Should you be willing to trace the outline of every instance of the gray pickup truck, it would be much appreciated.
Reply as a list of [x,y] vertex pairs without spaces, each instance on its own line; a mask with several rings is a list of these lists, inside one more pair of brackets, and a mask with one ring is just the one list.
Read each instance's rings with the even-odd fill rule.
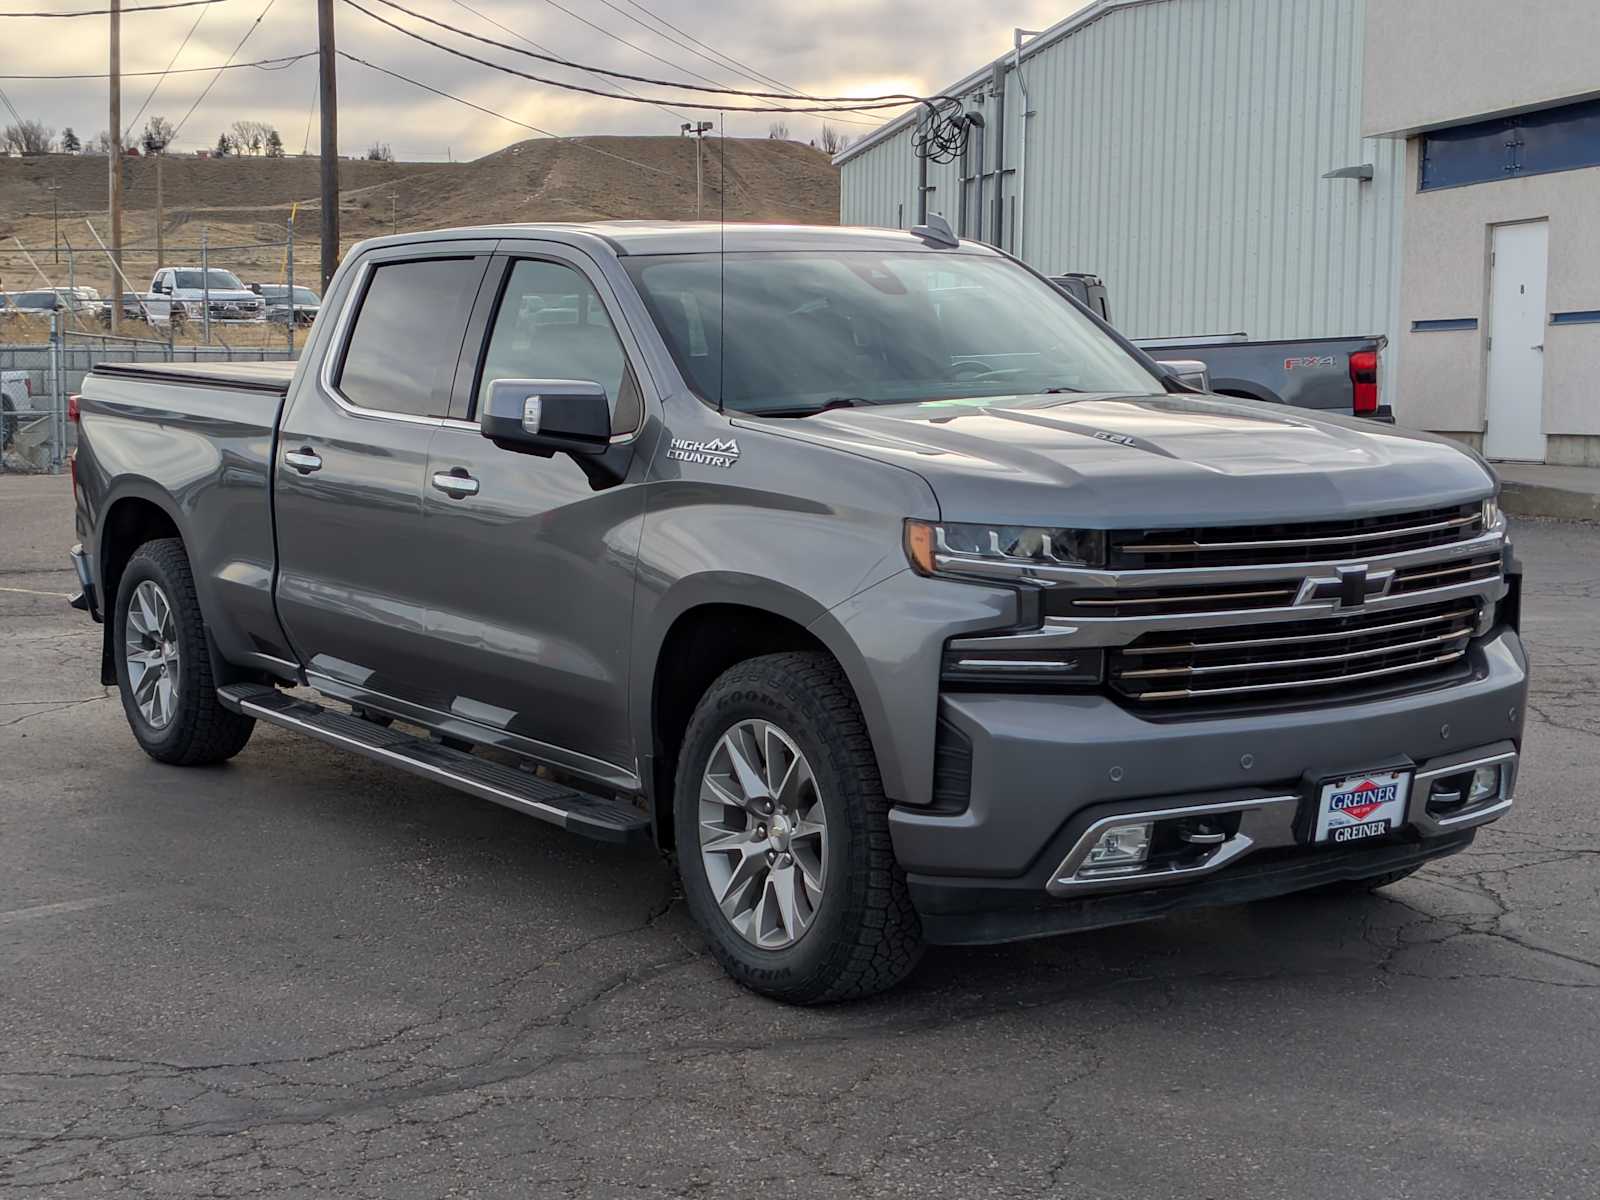
[[[1381,358],[1388,339],[1382,335],[1286,340],[1251,340],[1243,333],[1225,335],[1135,339],[1136,346],[1161,359],[1188,359],[1204,370],[1207,390],[1217,394],[1393,423],[1393,410],[1380,399]],[[1103,321],[1112,321],[1108,291],[1100,277],[1082,272],[1050,277],[1056,286]]]
[[1453,443],[1380,425],[1194,394],[1023,266],[991,248],[916,231],[623,223],[466,229],[372,240],[349,252],[298,365],[101,365],[84,383],[75,474],[81,607],[105,622],[102,680],[117,685],[136,741],[164,764],[216,763],[237,754],[263,720],[599,839],[652,842],[675,858],[688,907],[729,974],[750,988],[800,1004],[861,996],[905,977],[925,943],[980,944],[1035,937],[1314,888],[1371,888],[1461,849],[1512,804],[1528,679],[1518,628],[1519,576],[1488,467]]

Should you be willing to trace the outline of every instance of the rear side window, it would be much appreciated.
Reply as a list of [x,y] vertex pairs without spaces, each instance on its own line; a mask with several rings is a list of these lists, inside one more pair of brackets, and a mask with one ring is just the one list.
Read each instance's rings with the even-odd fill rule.
[[483,269],[480,261],[472,258],[445,258],[382,264],[373,270],[358,309],[337,382],[340,393],[352,405],[381,411],[420,416],[447,416],[449,409],[449,384],[455,369],[469,308]]

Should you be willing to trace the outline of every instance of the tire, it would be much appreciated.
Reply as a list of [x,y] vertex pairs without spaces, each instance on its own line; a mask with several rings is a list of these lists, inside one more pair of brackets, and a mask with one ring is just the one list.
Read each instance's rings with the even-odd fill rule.
[[120,579],[113,616],[113,655],[121,700],[133,734],[146,753],[160,762],[183,766],[220,763],[239,753],[249,741],[255,721],[225,708],[218,702],[205,631],[189,564],[180,540],[165,539],[145,543],[133,554]]
[[[754,991],[792,1004],[817,1004],[863,997],[890,989],[914,970],[922,951],[920,923],[892,849],[883,790],[869,736],[852,690],[837,663],[824,653],[795,652],[750,659],[729,669],[706,691],[689,722],[679,758],[674,799],[677,858],[688,907],[704,933],[712,953],[732,978]],[[729,750],[732,740],[749,736],[745,765],[755,767],[770,799],[760,799],[762,788],[741,789]],[[736,916],[719,904],[719,891],[731,910],[757,895],[752,913]],[[745,886],[734,879],[742,865],[757,877]],[[736,842],[737,848],[720,851],[702,844]],[[777,896],[787,882],[788,909]],[[780,774],[789,787],[771,786]]]
[[1420,869],[1419,864],[1366,878],[1340,880],[1310,889],[1310,894],[1333,897],[1344,896],[1362,896],[1405,879]]

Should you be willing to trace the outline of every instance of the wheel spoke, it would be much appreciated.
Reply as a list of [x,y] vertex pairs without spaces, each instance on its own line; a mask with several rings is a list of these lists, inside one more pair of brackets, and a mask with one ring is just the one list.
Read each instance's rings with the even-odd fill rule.
[[796,904],[796,872],[792,866],[776,868],[771,874],[771,886],[786,940],[793,941],[804,930]]
[[738,735],[738,731],[730,731],[722,740],[740,787],[745,794],[746,801],[767,796],[768,791],[760,773],[750,761]]
[[747,807],[746,803],[708,772],[702,779],[702,801],[732,809],[743,810]]

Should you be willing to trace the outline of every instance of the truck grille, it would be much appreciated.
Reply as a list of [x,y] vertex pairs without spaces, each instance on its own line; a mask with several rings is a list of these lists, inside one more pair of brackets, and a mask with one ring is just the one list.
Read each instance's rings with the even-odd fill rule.
[[1189,701],[1248,702],[1266,693],[1316,695],[1359,690],[1446,670],[1463,657],[1481,614],[1478,601],[1451,601],[1437,604],[1290,623],[1235,626],[1145,635],[1110,653],[1108,676],[1111,687],[1122,697],[1142,704],[1167,705]]
[[[1305,576],[1298,574],[1244,584],[1187,584],[1097,591],[1059,590],[1046,594],[1047,615],[1078,618],[1135,618],[1267,609],[1293,606]],[[1494,579],[1501,572],[1501,551],[1494,548],[1432,563],[1397,568],[1388,595],[1397,596]]]
[[1476,503],[1369,518],[1244,526],[1125,531],[1110,535],[1109,566],[1116,569],[1193,568],[1312,562],[1372,557],[1453,544],[1485,533],[1481,503]]

